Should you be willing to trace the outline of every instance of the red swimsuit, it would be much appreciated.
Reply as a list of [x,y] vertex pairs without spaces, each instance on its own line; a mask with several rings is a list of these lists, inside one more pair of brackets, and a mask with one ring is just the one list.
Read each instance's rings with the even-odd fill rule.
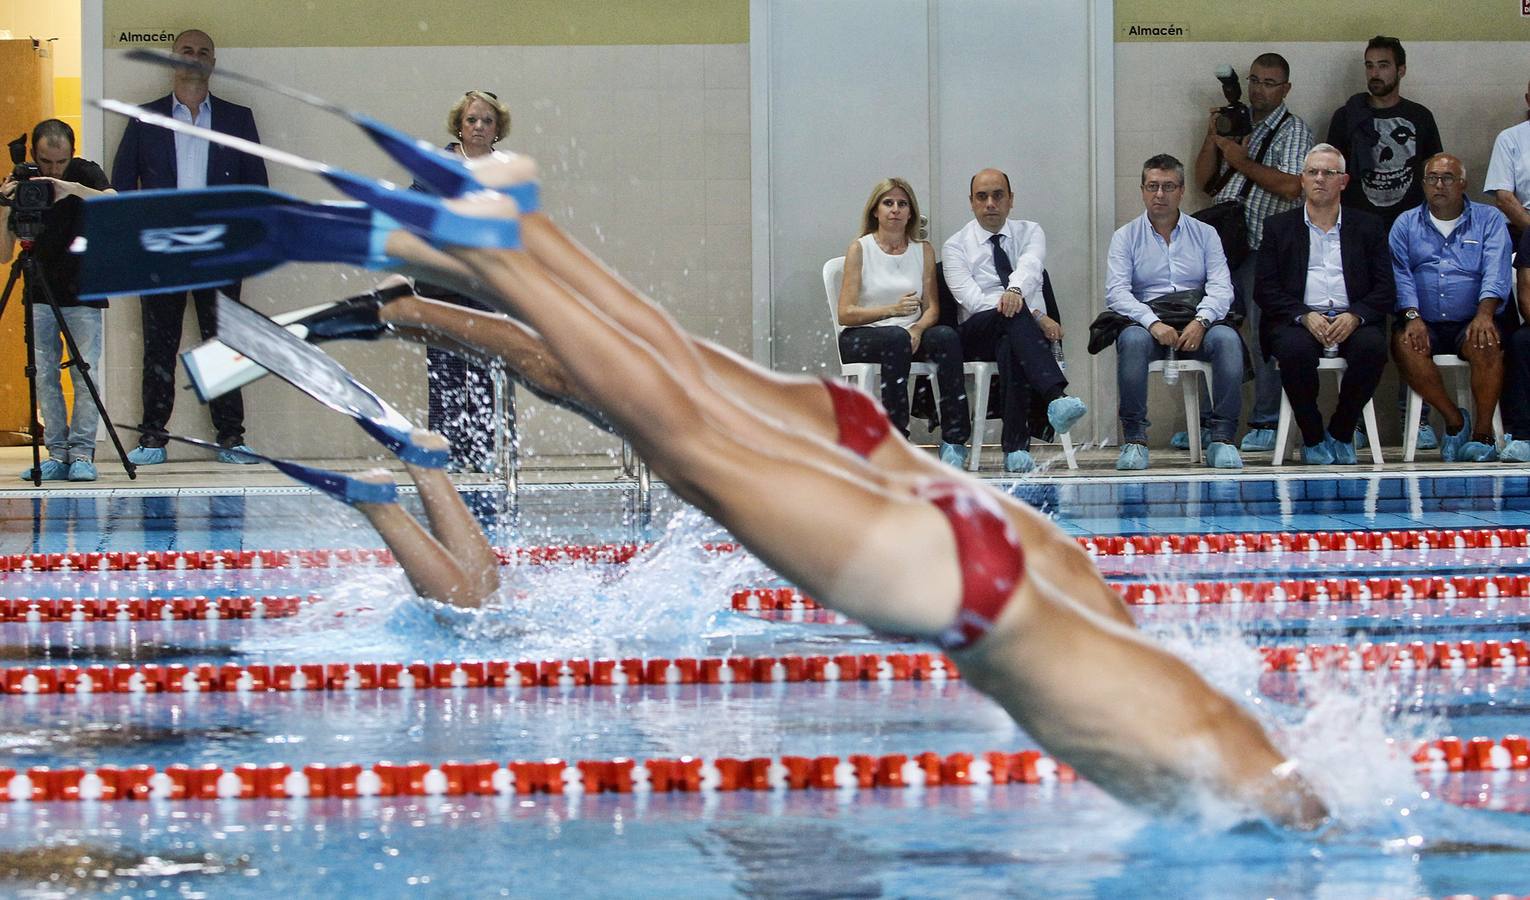
[[[915,495],[933,504],[949,521],[957,547],[958,561],[962,574],[962,603],[956,619],[935,641],[946,650],[960,650],[971,646],[993,627],[1024,574],[1024,555],[1009,520],[993,499],[969,485],[953,481],[934,481],[920,487]],[[880,403],[866,393],[827,378],[823,381],[832,401],[839,430],[838,444],[865,458],[888,436],[892,428]]]
[[866,393],[833,380],[823,379],[832,402],[839,431],[837,443],[865,459],[891,433],[891,425],[881,404]]
[[1008,518],[992,499],[971,486],[955,482],[931,482],[917,490],[917,496],[932,503],[949,521],[957,547],[958,561],[962,575],[961,606],[956,619],[935,641],[947,651],[966,649],[984,636],[995,624],[1024,574],[1024,553]]

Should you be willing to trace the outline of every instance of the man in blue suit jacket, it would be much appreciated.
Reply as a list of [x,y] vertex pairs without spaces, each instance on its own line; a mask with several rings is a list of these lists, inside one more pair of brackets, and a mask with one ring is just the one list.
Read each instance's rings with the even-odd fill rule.
[[[239,184],[266,186],[268,182],[264,161],[254,156],[132,120],[125,130],[112,167],[111,185],[119,192],[141,189],[186,189]],[[173,52],[203,65],[203,69],[174,69],[172,93],[145,105],[148,110],[256,142],[260,141],[251,109],[211,96],[207,83],[216,59],[213,39],[199,30],[186,30],[175,38]],[[188,291],[146,295],[141,300],[144,343],[142,382],[142,429],[162,432],[173,410],[175,367]],[[244,446],[243,398],[237,390],[209,403],[218,443],[227,449]],[[203,339],[216,335],[214,289],[189,291],[195,305]],[[139,466],[165,462],[165,438],[145,434],[128,458]],[[233,464],[252,462],[249,458],[221,452],[218,461]],[[220,289],[238,300],[238,283]]]
[[[1299,208],[1267,217],[1256,263],[1254,298],[1262,312],[1259,335],[1262,354],[1278,359],[1281,382],[1304,442],[1303,461],[1309,464],[1356,464],[1354,435],[1358,420],[1379,383],[1387,358],[1386,318],[1395,301],[1395,287],[1384,221],[1358,209],[1341,208],[1341,194],[1348,181],[1345,158],[1331,145],[1322,143],[1308,151],[1301,174],[1304,202]],[[1349,365],[1342,378],[1337,405],[1325,432],[1318,408],[1318,360],[1325,355],[1342,357]]]

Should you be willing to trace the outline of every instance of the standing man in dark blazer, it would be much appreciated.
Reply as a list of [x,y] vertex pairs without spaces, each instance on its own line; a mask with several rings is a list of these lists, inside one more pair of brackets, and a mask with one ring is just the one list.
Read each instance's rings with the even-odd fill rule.
[[[1332,144],[1320,143],[1307,152],[1301,174],[1304,202],[1299,208],[1266,218],[1263,241],[1258,252],[1254,298],[1262,313],[1259,337],[1263,355],[1277,359],[1281,383],[1304,441],[1303,461],[1313,465],[1356,463],[1354,433],[1362,412],[1378,385],[1389,353],[1384,323],[1395,302],[1395,288],[1387,232],[1381,219],[1356,209],[1341,209],[1341,195],[1349,179],[1343,155]],[[1318,407],[1318,360],[1326,354],[1344,358],[1349,365],[1343,376],[1336,407],[1325,433]]]
[[[220,185],[269,185],[264,162],[257,157],[133,120],[127,124],[112,167],[112,186],[119,192],[141,189],[192,189]],[[260,141],[251,110],[210,95],[209,77],[216,60],[214,43],[206,33],[192,29],[176,36],[172,52],[203,67],[174,69],[172,93],[145,105],[148,110],[256,142]],[[151,433],[165,429],[173,409],[176,356],[179,348],[187,291],[147,295],[141,298],[144,345],[142,380],[142,428]],[[244,447],[243,402],[238,390],[208,403],[218,442],[223,448],[238,449]],[[200,331],[204,339],[216,335],[214,289],[189,291],[195,304]],[[146,433],[128,458],[137,465],[152,465],[166,461],[165,438]],[[218,461],[235,465],[254,461],[236,453],[219,452]],[[236,300],[240,296],[238,283],[220,289]]]

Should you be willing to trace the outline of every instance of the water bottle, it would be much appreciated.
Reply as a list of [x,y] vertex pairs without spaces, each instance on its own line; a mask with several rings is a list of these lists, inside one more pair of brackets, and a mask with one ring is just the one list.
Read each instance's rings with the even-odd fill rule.
[[1162,372],[1165,385],[1173,385],[1177,384],[1180,374],[1177,360],[1177,352],[1175,348],[1171,346],[1167,350]]
[[1067,367],[1062,342],[1061,340],[1054,340],[1050,342],[1054,359],[1060,371],[1065,373]]
[[[1326,358],[1336,358],[1339,354],[1339,347],[1337,343],[1325,345],[1323,349],[1323,356]],[[1324,313],[1331,327],[1331,325],[1337,316],[1334,310],[1330,309]]]

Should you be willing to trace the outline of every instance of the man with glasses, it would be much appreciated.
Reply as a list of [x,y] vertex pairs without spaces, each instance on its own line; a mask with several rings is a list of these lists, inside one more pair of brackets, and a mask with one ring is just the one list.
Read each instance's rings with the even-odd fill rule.
[[958,306],[957,319],[965,359],[995,361],[1003,394],[1002,437],[1006,472],[1026,472],[1036,467],[1030,451],[1030,410],[1033,397],[1046,402],[1048,422],[1057,433],[1065,433],[1088,411],[1080,399],[1063,395],[1067,382],[1050,344],[1063,338],[1062,326],[1046,314],[1043,290],[1045,237],[1039,223],[1008,219],[1014,199],[1007,174],[991,167],[976,174],[969,182],[969,201],[975,218],[946,241],[942,250],[943,276]]
[[1145,161],[1141,177],[1144,213],[1116,231],[1108,248],[1106,298],[1108,310],[1130,322],[1117,335],[1119,412],[1123,442],[1116,466],[1117,470],[1140,470],[1148,468],[1147,366],[1174,351],[1179,358],[1210,362],[1213,369],[1211,384],[1214,392],[1208,421],[1211,439],[1206,462],[1216,468],[1241,469],[1241,457],[1232,443],[1239,419],[1244,363],[1243,346],[1237,331],[1222,322],[1232,304],[1232,285],[1220,238],[1213,227],[1180,212],[1185,174],[1182,162],[1164,153]]
[[[1278,53],[1263,53],[1252,61],[1248,81],[1248,101],[1254,125],[1252,133],[1238,140],[1216,134],[1217,109],[1208,117],[1207,132],[1195,164],[1196,177],[1216,202],[1243,201],[1250,251],[1260,249],[1266,217],[1294,208],[1300,198],[1302,161],[1314,142],[1307,124],[1288,110],[1284,102],[1291,89],[1289,63]],[[1280,404],[1280,377],[1264,357],[1256,354],[1254,404],[1249,420],[1249,430],[1240,446],[1243,451],[1272,451]],[[1251,299],[1257,252],[1250,252],[1231,272],[1237,307],[1250,313],[1251,330],[1258,331],[1260,314]]]
[[[1392,352],[1406,383],[1443,416],[1447,430],[1440,447],[1444,461],[1485,462],[1496,458],[1491,427],[1493,413],[1499,402],[1503,378],[1503,336],[1495,319],[1506,307],[1510,289],[1510,247],[1506,218],[1496,208],[1465,199],[1467,169],[1458,158],[1441,152],[1425,162],[1423,181],[1425,204],[1400,216],[1390,231],[1390,244],[1396,288],[1396,325],[1392,340]],[[1432,354],[1457,353],[1470,365],[1475,410],[1458,409],[1447,393]]]
[[[1354,208],[1341,208],[1342,193],[1351,180],[1344,157],[1332,144],[1320,143],[1307,154],[1301,177],[1305,202],[1300,208],[1273,216],[1265,221],[1264,239],[1258,254],[1254,298],[1261,312],[1260,352],[1277,360],[1281,382],[1304,442],[1302,460],[1309,465],[1356,464],[1355,429],[1366,404],[1373,397],[1387,360],[1387,340],[1382,326],[1396,299],[1386,227],[1379,217]],[[1325,355],[1343,358],[1349,366],[1342,376],[1337,404],[1325,432],[1317,404],[1319,359]]]

